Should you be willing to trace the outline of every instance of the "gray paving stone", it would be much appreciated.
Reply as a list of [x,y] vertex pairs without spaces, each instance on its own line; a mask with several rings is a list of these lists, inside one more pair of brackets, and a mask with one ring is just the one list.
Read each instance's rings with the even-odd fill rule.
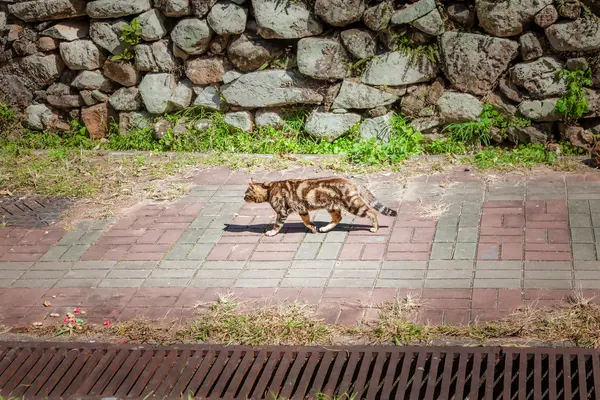
[[377,278],[378,270],[367,270],[359,269],[361,270],[339,269],[335,269],[332,274],[332,278]]
[[[523,201],[525,198],[525,193],[510,194],[508,193],[492,193],[490,192],[486,194],[486,201]],[[535,197],[537,196],[532,196]]]
[[165,260],[160,263],[159,269],[180,269],[185,270],[187,269],[192,270],[196,270],[200,268],[202,262],[196,261],[179,261]]
[[136,288],[141,287],[145,279],[103,279],[98,285],[98,287],[103,288]]
[[571,228],[580,228],[591,227],[590,214],[581,214],[569,213],[569,223]]
[[478,260],[476,263],[476,270],[488,270],[486,269],[495,270],[521,270],[524,264],[520,261],[484,261]]
[[70,270],[74,266],[74,262],[36,262],[31,268],[32,271],[47,270],[54,270],[63,271]]
[[543,271],[539,270],[531,271],[526,270],[524,273],[524,278],[527,282],[527,280],[566,280],[570,281],[572,278],[571,271],[564,270],[564,271],[559,270],[547,271]]
[[572,284],[571,280],[549,279],[551,280],[539,279],[526,279],[524,282],[524,288],[529,289],[572,289]]
[[195,246],[191,244],[175,244],[171,249],[166,255],[164,259],[167,260],[185,260],[187,255]]
[[43,270],[35,271],[29,270],[31,271],[25,271],[21,277],[21,279],[59,279],[65,275],[66,271],[62,270]]
[[185,287],[189,284],[190,280],[189,278],[150,278],[145,280],[141,287],[154,287],[158,288],[173,287]]
[[71,270],[65,274],[63,280],[68,278],[73,279],[99,279],[104,278],[108,274],[108,270]]
[[49,288],[53,287],[56,283],[58,279],[17,279],[12,285],[12,287],[19,288]]
[[436,229],[434,242],[448,242],[453,243],[456,239],[458,229],[454,227],[440,227]]
[[396,288],[417,289],[421,289],[423,285],[423,280],[411,279],[377,279],[375,285],[376,288]]
[[[480,219],[480,215],[478,214],[464,214],[460,216],[459,227],[476,227],[479,225]],[[464,230],[464,228],[459,228],[459,237],[460,235],[461,230]]]
[[290,266],[291,263],[288,261],[252,261],[247,264],[245,269],[248,270],[287,270]]
[[278,279],[282,278],[286,275],[287,271],[286,269],[278,270],[267,270],[261,269],[263,270],[242,270],[239,276],[239,279]]
[[352,269],[356,270],[361,269],[367,270],[368,269],[379,269],[381,264],[379,261],[340,261],[335,264],[335,269]]
[[596,252],[594,244],[590,244],[572,243],[573,257],[574,260],[596,260]]
[[209,224],[208,229],[218,229],[222,230],[227,228],[228,225],[230,225],[233,218],[232,216],[221,216],[216,218]]
[[30,268],[35,264],[32,262],[0,262],[0,270],[25,270]]
[[198,278],[190,280],[189,287],[200,288],[227,288],[231,287],[234,283],[236,279],[196,279]]
[[[310,261],[306,260],[296,260],[291,263],[290,270],[299,269],[318,269],[325,270],[329,271],[336,266],[336,260],[314,260]],[[338,268],[342,268],[339,265]]]
[[375,279],[359,278],[354,279],[352,278],[331,278],[328,283],[327,287],[352,288],[373,288],[375,281]]
[[81,239],[86,232],[87,231],[81,231],[78,230],[74,231],[66,232],[62,238],[58,243],[58,245],[67,245],[65,246],[72,245],[78,243],[79,239]]
[[426,261],[384,261],[382,265],[382,270],[412,270],[419,269],[423,270],[427,268],[428,262]]
[[285,276],[287,278],[328,278],[331,274],[331,269],[290,269]]
[[198,216],[193,220],[189,226],[189,230],[188,232],[192,230],[205,229],[209,226],[213,219],[213,217],[211,216]]
[[0,288],[7,288],[12,287],[15,281],[15,279],[8,279],[0,278]]
[[431,252],[430,257],[431,260],[448,260],[452,259],[453,243],[433,243]]
[[472,270],[474,265],[474,261],[462,260],[430,260],[428,268],[430,270],[438,269],[451,270],[461,270],[465,269]]
[[219,202],[212,202],[212,201],[206,204],[202,210],[200,211],[199,216],[216,216],[221,215],[220,212],[221,208],[222,208],[224,203],[219,200]]
[[574,269],[577,270],[600,270],[600,262],[598,261],[574,261]]
[[87,251],[89,249],[90,245],[73,245],[69,247],[69,248],[60,258],[60,260],[65,261],[76,261],[80,259]]
[[151,275],[151,270],[134,269],[136,270],[113,270],[109,272],[105,280],[118,279],[144,279]]
[[426,278],[429,279],[471,279],[473,274],[472,270],[428,270],[426,273]]
[[443,215],[439,218],[437,226],[440,227],[450,227],[454,228],[458,225],[459,215]]
[[314,234],[310,233],[305,236],[302,241],[304,243],[310,243],[312,244],[317,243],[319,244],[325,241],[326,235],[320,234]]
[[342,245],[341,243],[323,243],[317,255],[317,259],[337,259],[339,253],[341,249]]
[[234,261],[205,261],[202,265],[201,269],[205,270],[208,269],[214,270],[231,269],[239,270],[243,268],[246,262]]
[[239,270],[235,269],[213,270],[209,269],[201,269],[196,274],[196,279],[200,278],[209,279],[224,279],[237,278],[241,272]]
[[196,274],[196,270],[182,269],[158,269],[151,272],[150,278],[163,278],[167,279],[172,278],[191,278]]
[[595,227],[600,227],[600,213],[592,213],[591,215],[592,221],[592,225]]
[[98,230],[93,230],[95,231],[90,231],[85,233],[77,242],[77,244],[86,244],[91,245],[97,242],[100,237],[102,236],[103,232],[104,231]]
[[210,243],[199,243],[194,245],[189,251],[187,255],[187,260],[205,260],[208,255],[214,246],[214,244]]
[[475,275],[475,279],[516,279],[520,280],[522,273],[520,269],[495,270],[493,269],[483,269],[479,270],[476,270]]
[[91,221],[90,225],[88,226],[88,230],[98,230],[102,231],[105,230],[116,222],[116,218],[112,217],[102,220],[97,220]]
[[568,193],[568,199],[579,200],[583,200],[600,199],[600,193],[573,193],[572,192]]
[[589,204],[590,210],[592,213],[600,213],[600,200],[589,200]]
[[187,244],[194,244],[198,242],[204,233],[206,229],[190,229],[185,231],[178,241],[178,243]]
[[471,279],[426,279],[424,283],[424,288],[437,288],[450,289],[471,288]]
[[483,202],[463,201],[462,203],[462,207],[461,214],[480,214],[481,211],[483,207]]
[[301,243],[294,257],[297,260],[311,260],[316,258],[322,243],[318,243],[304,242],[306,243]]
[[116,261],[78,261],[73,264],[73,269],[109,269],[113,268],[116,264]]
[[456,260],[471,260],[476,258],[476,253],[477,243],[457,243],[455,246],[454,254],[453,258]]
[[66,253],[69,248],[69,246],[56,245],[52,247],[40,258],[40,261],[58,261],[61,257],[62,255]]
[[280,287],[306,288],[321,288],[325,286],[329,278],[304,278],[306,277],[298,278],[286,277],[280,282]]
[[117,269],[132,270],[136,269],[147,270],[152,270],[158,266],[159,262],[157,261],[122,261],[115,264],[114,268]]
[[575,243],[594,243],[593,229],[589,228],[571,228],[571,234],[572,242]]
[[198,243],[216,243],[219,241],[223,234],[223,230],[221,229],[206,229],[203,235],[202,235],[198,241]]
[[247,288],[271,288],[278,287],[281,279],[267,279],[264,278],[260,279],[237,279],[232,287]]
[[412,270],[405,269],[401,270],[384,270],[380,271],[379,275],[379,279],[419,279],[421,280],[425,278],[425,271],[421,269],[422,270]]
[[527,270],[572,270],[572,265],[570,261],[524,261],[524,269]]
[[348,232],[342,231],[333,231],[326,234],[325,241],[327,243],[334,243],[332,242],[338,243],[342,243],[346,241],[348,234]]
[[13,281],[19,278],[24,274],[24,270],[6,270],[2,272],[1,277],[2,279],[13,280]]
[[586,270],[582,271],[578,270],[574,272],[574,276],[575,280],[600,280],[600,270]]
[[56,283],[55,287],[66,288],[76,288],[81,287],[90,288],[98,286],[102,279],[86,278],[88,279],[76,279],[66,278],[60,280]]
[[491,288],[506,289],[516,289],[521,288],[521,279],[478,279],[476,278],[473,283],[473,288],[488,288],[493,289]]
[[584,280],[577,280],[574,282],[576,290],[581,289],[600,289],[600,280],[597,280],[588,279]]

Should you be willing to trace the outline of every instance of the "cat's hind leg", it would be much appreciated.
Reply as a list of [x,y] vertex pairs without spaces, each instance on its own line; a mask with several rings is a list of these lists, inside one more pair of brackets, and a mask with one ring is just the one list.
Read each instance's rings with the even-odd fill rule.
[[310,217],[308,213],[300,213],[300,218],[301,216],[302,221],[307,228],[313,233],[317,233],[317,229],[315,225],[311,222]]
[[338,210],[328,210],[328,211],[332,218],[332,221],[327,225],[326,226],[319,229],[319,232],[324,233],[331,231],[334,228],[340,223],[342,219],[342,215],[340,211]]

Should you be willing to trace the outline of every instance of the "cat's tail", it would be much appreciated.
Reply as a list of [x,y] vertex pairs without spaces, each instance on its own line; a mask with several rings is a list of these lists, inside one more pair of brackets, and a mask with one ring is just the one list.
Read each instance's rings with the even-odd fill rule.
[[398,214],[396,210],[391,209],[387,207],[377,200],[373,194],[367,189],[363,187],[363,192],[362,196],[366,201],[368,205],[383,215],[395,217]]

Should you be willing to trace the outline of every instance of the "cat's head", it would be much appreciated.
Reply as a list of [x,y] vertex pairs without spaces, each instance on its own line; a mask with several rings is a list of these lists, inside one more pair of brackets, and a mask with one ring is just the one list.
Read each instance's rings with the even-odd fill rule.
[[244,199],[246,202],[253,203],[262,203],[268,201],[268,194],[269,184],[257,182],[252,178],[249,186],[245,194]]

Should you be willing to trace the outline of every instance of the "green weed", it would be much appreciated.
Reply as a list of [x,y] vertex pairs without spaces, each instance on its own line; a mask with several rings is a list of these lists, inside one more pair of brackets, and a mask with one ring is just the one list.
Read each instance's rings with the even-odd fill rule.
[[15,123],[17,118],[16,113],[10,106],[6,104],[0,103],[0,134],[1,134]]
[[585,97],[584,87],[593,85],[591,68],[587,68],[589,69],[572,71],[564,69],[557,72],[557,79],[565,79],[568,89],[567,94],[558,100],[555,108],[556,112],[562,114],[566,122],[575,122],[585,114],[589,109],[588,103]]
[[121,28],[121,34],[120,38],[126,43],[133,46],[139,44],[142,35],[142,31],[141,27],[137,18],[133,18],[130,24],[126,24]]
[[513,170],[519,168],[529,168],[541,164],[552,165],[556,162],[557,158],[556,154],[548,150],[542,145],[533,145],[521,145],[514,149],[508,150],[492,147],[485,148],[476,154],[471,158],[471,162],[480,169],[490,169]]
[[448,138],[442,138],[430,142],[425,145],[424,148],[425,153],[435,155],[450,154],[454,154],[458,155],[467,153],[467,147],[465,143],[454,139]]

